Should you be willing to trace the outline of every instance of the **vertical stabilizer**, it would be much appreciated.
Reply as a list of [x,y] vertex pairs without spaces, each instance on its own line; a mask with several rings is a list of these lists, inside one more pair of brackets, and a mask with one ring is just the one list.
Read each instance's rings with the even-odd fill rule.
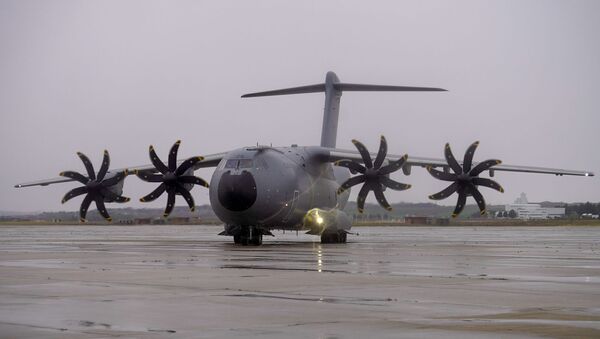
[[339,79],[335,73],[330,71],[326,74],[325,87],[325,98],[323,122],[322,126],[321,143],[322,147],[336,148],[336,143],[338,122],[340,102],[342,91],[335,88],[334,84],[340,83]]
[[246,94],[241,97],[243,98],[265,96],[312,93],[321,92],[325,92],[325,100],[323,121],[321,139],[321,147],[336,148],[336,143],[340,101],[341,97],[343,91],[447,91],[441,88],[421,87],[395,86],[360,84],[341,83],[335,72],[329,71],[326,75],[325,83],[298,87]]

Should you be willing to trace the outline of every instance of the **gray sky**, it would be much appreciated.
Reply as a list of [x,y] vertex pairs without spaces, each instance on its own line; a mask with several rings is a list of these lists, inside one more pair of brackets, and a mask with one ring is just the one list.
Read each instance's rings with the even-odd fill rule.
[[[498,158],[509,164],[591,170],[600,175],[600,125],[598,83],[600,76],[600,1],[587,1],[125,1],[0,1],[0,156],[3,164],[0,179],[0,210],[24,211],[78,209],[79,199],[60,205],[63,194],[77,184],[19,189],[11,188],[15,183],[53,177],[65,169],[84,171],[75,151],[82,151],[99,165],[103,149],[109,149],[113,168],[148,163],[147,145],[153,144],[164,158],[175,140],[182,139],[181,156],[209,154],[258,143],[315,145],[320,142],[323,94],[241,99],[242,93],[323,82],[327,70],[333,70],[345,82],[445,87],[448,93],[345,93],[342,98],[337,147],[352,148],[351,139],[357,138],[376,151],[380,134],[386,135],[392,153],[441,158],[444,144],[449,141],[460,158],[470,142],[481,140],[476,159]],[[496,178],[506,189],[504,195],[484,188],[488,203],[510,203],[524,190],[531,201],[600,201],[600,179],[527,174],[497,173]],[[410,191],[388,194],[389,200],[420,202],[446,186],[418,168],[409,178],[396,173],[395,178],[414,185]],[[155,187],[130,176],[125,184],[125,194],[137,200]],[[208,203],[208,191],[196,187],[192,192],[198,204]],[[165,198],[144,206],[163,207]],[[211,170],[196,172],[209,181]],[[455,204],[454,196],[442,204]]]

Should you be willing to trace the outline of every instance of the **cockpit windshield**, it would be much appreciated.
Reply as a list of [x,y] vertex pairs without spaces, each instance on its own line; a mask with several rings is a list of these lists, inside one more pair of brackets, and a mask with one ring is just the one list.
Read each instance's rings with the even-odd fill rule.
[[226,161],[224,168],[228,169],[243,168],[252,168],[253,166],[253,160],[251,159],[230,159]]

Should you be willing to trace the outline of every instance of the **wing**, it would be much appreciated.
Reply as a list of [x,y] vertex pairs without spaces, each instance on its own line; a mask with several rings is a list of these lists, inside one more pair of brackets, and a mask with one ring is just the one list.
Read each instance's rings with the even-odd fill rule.
[[[550,168],[512,165],[501,164],[493,167],[492,171],[522,172],[527,173],[552,174],[560,176],[564,175],[579,176],[594,176],[594,173],[590,171],[580,170],[574,170]],[[403,167],[404,173],[410,173],[410,167],[414,167],[416,166],[425,168],[429,166],[434,167],[449,167],[445,159],[441,159],[420,157],[414,157],[409,155]],[[333,162],[344,159],[349,159],[362,162],[362,159],[359,152],[351,150],[335,149],[328,148],[330,149],[326,149],[329,153],[329,161]],[[385,160],[394,161],[400,159],[401,155],[388,154]],[[372,158],[376,157],[376,153],[371,153]],[[479,163],[473,162],[473,168]],[[458,162],[462,165],[462,162]]]
[[[35,186],[46,186],[52,184],[68,182],[73,181],[73,179],[62,177],[53,178],[23,183],[14,185],[15,188],[19,188]],[[205,156],[203,160],[195,164],[193,168],[195,170],[201,168],[216,167],[224,156],[228,153],[224,152],[222,153],[218,153]],[[107,173],[106,177],[110,177],[112,173],[117,173],[125,171],[130,175],[136,171],[155,171],[155,167],[151,164],[147,164],[149,165],[135,166],[112,170]],[[177,162],[177,167],[186,160],[187,159],[182,159]]]

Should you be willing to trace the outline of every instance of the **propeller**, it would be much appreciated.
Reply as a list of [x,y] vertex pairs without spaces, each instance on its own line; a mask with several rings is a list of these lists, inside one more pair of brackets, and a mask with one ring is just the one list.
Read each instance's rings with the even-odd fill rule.
[[389,178],[389,174],[399,170],[403,165],[409,155],[405,155],[399,159],[382,167],[387,154],[387,143],[385,137],[381,135],[380,146],[377,155],[374,161],[367,149],[362,143],[356,140],[352,140],[352,142],[358,150],[363,160],[364,166],[353,160],[340,160],[334,163],[336,166],[342,166],[360,174],[349,179],[340,186],[337,193],[340,194],[353,186],[364,183],[358,195],[357,201],[357,205],[359,213],[363,212],[366,198],[370,191],[373,191],[378,202],[382,207],[389,211],[392,209],[390,205],[387,201],[383,193],[385,187],[400,191],[408,189],[412,186],[398,182]]
[[462,166],[458,163],[452,153],[449,143],[446,144],[444,153],[446,161],[454,173],[436,170],[430,166],[427,167],[428,172],[434,177],[441,180],[453,182],[448,187],[439,192],[429,196],[430,199],[435,200],[445,199],[455,192],[458,194],[458,200],[454,211],[451,217],[457,217],[462,211],[465,205],[467,196],[472,196],[475,200],[480,210],[480,214],[484,215],[486,211],[485,201],[477,186],[483,186],[494,189],[502,193],[505,191],[498,183],[490,179],[484,178],[480,178],[479,174],[502,162],[500,160],[492,159],[481,162],[472,168],[472,162],[474,153],[480,142],[477,141],[470,145],[465,154]]
[[195,211],[195,203],[193,198],[189,191],[194,185],[200,185],[205,187],[209,187],[208,183],[204,180],[193,175],[193,171],[192,166],[203,160],[203,157],[193,157],[186,160],[177,167],[177,153],[181,142],[177,140],[171,149],[168,158],[168,164],[163,163],[157,155],[152,145],[149,148],[149,157],[156,171],[137,171],[136,175],[141,179],[148,182],[161,183],[155,190],[140,199],[141,202],[149,202],[155,200],[165,192],[167,192],[167,205],[163,215],[166,218],[172,211],[174,207],[176,194],[184,197],[191,211]]
[[119,195],[109,189],[109,187],[116,185],[128,174],[127,171],[117,172],[115,175],[105,179],[110,163],[110,159],[108,151],[104,149],[103,161],[100,169],[96,175],[92,164],[88,157],[82,153],[78,152],[77,154],[84,164],[88,175],[87,177],[80,173],[72,171],[65,171],[60,173],[60,175],[77,181],[85,185],[74,189],[66,193],[62,200],[62,204],[75,197],[81,195],[86,194],[80,206],[80,221],[85,223],[87,211],[92,201],[95,202],[98,211],[108,222],[112,220],[106,209],[104,202],[114,202],[121,203],[128,202],[130,198]]

